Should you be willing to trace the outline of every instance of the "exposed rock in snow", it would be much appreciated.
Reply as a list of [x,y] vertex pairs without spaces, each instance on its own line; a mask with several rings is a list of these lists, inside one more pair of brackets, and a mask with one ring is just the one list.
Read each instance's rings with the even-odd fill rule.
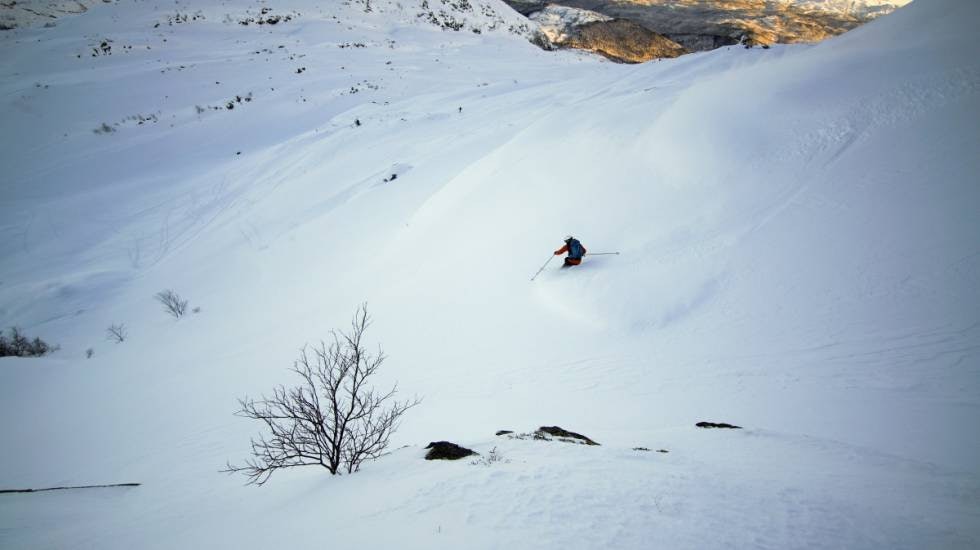
[[562,441],[569,441],[577,443],[582,443],[588,445],[599,445],[598,443],[587,437],[581,434],[569,431],[557,426],[547,427],[542,425],[534,434],[540,436],[547,438],[549,436],[556,438]]
[[674,57],[687,52],[682,46],[636,23],[621,19],[615,19],[592,11],[555,5],[550,5],[539,11],[534,12],[528,17],[538,24],[543,34],[554,46],[576,48],[595,52],[614,60],[634,63],[646,61],[657,58]]
[[727,423],[701,422],[696,423],[696,427],[703,428],[711,428],[734,429],[741,429],[741,427]]
[[574,28],[569,39],[561,44],[567,46],[596,52],[614,60],[635,63],[661,58],[673,58],[688,52],[683,46],[636,23],[625,19],[615,19],[607,21],[597,21]]
[[456,460],[477,454],[479,454],[472,450],[447,441],[439,441],[437,442],[432,442],[425,448],[430,450],[425,456],[425,460]]

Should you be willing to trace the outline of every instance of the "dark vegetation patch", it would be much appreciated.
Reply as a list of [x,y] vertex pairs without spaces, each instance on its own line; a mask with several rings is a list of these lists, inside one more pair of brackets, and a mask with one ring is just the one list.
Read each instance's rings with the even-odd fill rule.
[[111,55],[112,51],[112,39],[104,39],[100,41],[98,45],[92,47],[91,57],[103,56]]
[[301,15],[297,12],[293,12],[281,15],[272,13],[272,8],[267,7],[263,7],[260,11],[259,15],[246,17],[238,21],[238,24],[245,26],[252,24],[260,25],[275,25],[288,22]]
[[380,85],[371,82],[367,80],[363,80],[350,87],[349,90],[342,92],[341,95],[352,95],[360,92],[365,90],[369,90],[376,91],[381,89]]
[[199,105],[195,105],[195,110],[198,115],[202,114],[208,111],[234,110],[238,106],[252,102],[253,96],[250,91],[247,95],[237,95],[230,99],[219,105],[207,105],[203,106]]
[[0,357],[40,357],[57,350],[58,346],[53,346],[42,340],[38,337],[32,339],[23,334],[20,328],[12,326],[9,330],[9,337],[0,331]]
[[199,10],[193,14],[183,13],[177,12],[173,15],[169,15],[163,23],[159,22],[155,23],[153,27],[157,28],[164,24],[171,26],[193,22],[207,20],[203,13]]
[[137,125],[142,125],[150,123],[155,123],[159,122],[158,112],[148,114],[137,114],[128,116],[115,123],[109,124],[104,122],[92,131],[97,134],[106,134],[114,132],[120,127],[128,124]]
[[[133,45],[124,45],[118,46],[114,51],[113,46],[116,42],[108,38],[97,38],[90,39],[88,52],[91,57],[98,57],[109,56],[116,52],[130,53],[135,50]],[[82,52],[75,55],[78,59],[82,58]],[[146,49],[152,49],[147,44]]]

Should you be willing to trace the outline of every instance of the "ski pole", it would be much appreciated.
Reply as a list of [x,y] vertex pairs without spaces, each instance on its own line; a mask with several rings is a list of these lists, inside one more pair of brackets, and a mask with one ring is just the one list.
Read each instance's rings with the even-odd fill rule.
[[555,256],[556,255],[552,254],[542,267],[539,269],[531,279],[531,281],[534,281],[535,279],[545,268]]
[[585,254],[590,256],[599,255],[618,255],[621,253],[619,252],[612,252],[594,253],[590,253],[592,252]]

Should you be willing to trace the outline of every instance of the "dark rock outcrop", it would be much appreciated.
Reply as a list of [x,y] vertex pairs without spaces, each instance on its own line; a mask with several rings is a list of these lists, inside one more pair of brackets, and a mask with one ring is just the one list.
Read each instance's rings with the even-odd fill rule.
[[593,51],[615,61],[630,63],[640,63],[654,59],[676,57],[688,52],[683,46],[634,22],[624,19],[614,19],[607,21],[596,21],[583,24],[570,30],[568,38],[559,44],[561,46]]
[[739,426],[726,423],[699,422],[698,422],[695,427],[704,428],[714,428],[737,429],[743,429]]
[[587,445],[599,445],[598,443],[587,437],[581,434],[568,431],[556,426],[548,427],[543,426],[536,431],[536,435],[541,435],[543,438],[546,435],[565,440],[575,440],[573,442],[581,443]]
[[500,436],[514,433],[513,431],[509,430],[498,430],[495,435],[498,436]]
[[432,442],[425,448],[430,450],[425,456],[425,460],[457,460],[469,456],[479,454],[474,451],[447,441],[439,441],[437,442]]
[[[634,447],[633,449],[634,451],[649,452],[651,451],[651,449],[646,447]],[[670,452],[666,449],[657,449],[656,452],[659,453],[668,453]]]

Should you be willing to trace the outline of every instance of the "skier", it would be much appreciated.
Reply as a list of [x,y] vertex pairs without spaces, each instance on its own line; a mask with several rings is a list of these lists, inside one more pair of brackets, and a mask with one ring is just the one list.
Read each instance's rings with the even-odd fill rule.
[[582,262],[582,257],[586,254],[586,250],[580,241],[570,235],[566,237],[564,246],[554,252],[554,255],[560,255],[567,252],[568,256],[565,258],[563,267],[568,267],[578,265]]

